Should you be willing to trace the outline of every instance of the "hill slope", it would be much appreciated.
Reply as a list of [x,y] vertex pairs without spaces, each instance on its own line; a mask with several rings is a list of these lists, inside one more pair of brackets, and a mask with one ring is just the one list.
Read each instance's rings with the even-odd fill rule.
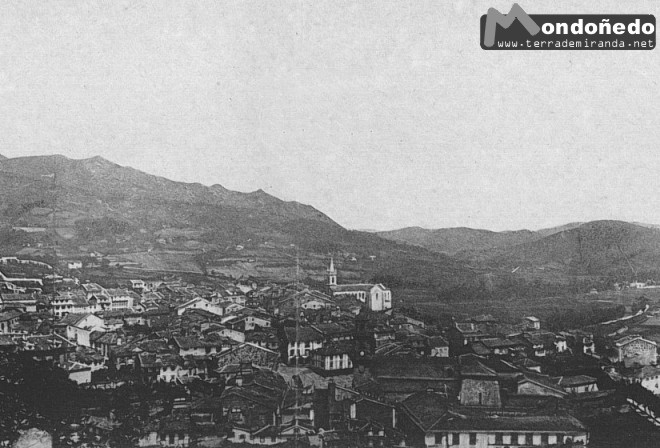
[[[223,273],[272,276],[276,277],[286,271],[289,275],[295,262],[295,245],[300,248],[304,275],[321,278],[325,260],[330,252],[338,254],[340,264],[345,257],[347,274],[363,280],[377,274],[394,274],[411,271],[416,277],[441,282],[464,278],[472,274],[454,260],[416,247],[401,245],[369,233],[348,231],[313,207],[295,202],[285,202],[260,190],[249,194],[231,191],[219,185],[209,186],[177,182],[118,165],[99,157],[76,160],[57,155],[0,159],[0,224],[32,232],[19,238],[13,234],[11,242],[29,238],[42,246],[54,248],[62,256],[76,256],[93,251],[120,256],[127,260],[142,263],[146,269],[214,270]],[[3,240],[0,234],[0,248],[5,252],[16,247],[2,247]]]
[[620,221],[594,221],[533,241],[510,247],[497,249],[485,253],[486,264],[505,268],[514,268],[519,266],[523,269],[553,271],[570,275],[613,276],[631,279],[657,275],[660,259],[660,230]]
[[541,238],[534,232],[525,230],[502,232],[495,232],[486,230],[466,228],[452,228],[429,230],[418,227],[410,227],[401,229],[376,233],[381,237],[396,241],[420,246],[436,252],[452,255],[515,245]]

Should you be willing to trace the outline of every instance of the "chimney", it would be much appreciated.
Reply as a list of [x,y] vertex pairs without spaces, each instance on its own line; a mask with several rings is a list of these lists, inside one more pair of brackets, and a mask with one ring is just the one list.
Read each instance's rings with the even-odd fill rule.
[[328,382],[328,395],[330,400],[335,401],[336,387],[336,385],[333,379],[330,379]]

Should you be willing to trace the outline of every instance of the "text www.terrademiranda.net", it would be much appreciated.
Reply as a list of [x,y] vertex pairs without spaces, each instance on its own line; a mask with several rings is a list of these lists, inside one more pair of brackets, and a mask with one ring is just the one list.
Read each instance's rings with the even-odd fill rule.
[[655,44],[655,40],[650,39],[640,40],[636,40],[632,42],[626,42],[622,40],[605,40],[589,39],[579,40],[565,39],[563,40],[545,40],[507,41],[497,41],[497,48],[543,48],[547,49],[560,48],[647,48],[654,48]]

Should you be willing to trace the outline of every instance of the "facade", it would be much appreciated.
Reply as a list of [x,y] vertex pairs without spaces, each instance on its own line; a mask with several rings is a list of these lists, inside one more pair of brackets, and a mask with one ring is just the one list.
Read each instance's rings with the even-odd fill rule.
[[297,358],[306,360],[310,357],[312,352],[323,347],[323,337],[321,333],[310,327],[300,327],[297,332],[295,327],[288,327],[284,329],[286,340],[286,358],[288,363],[292,362]]
[[648,340],[636,335],[622,337],[614,342],[614,347],[615,355],[610,359],[614,362],[622,362],[628,365],[637,365],[641,366],[657,364],[657,344],[653,341]]
[[12,310],[13,311],[6,311],[0,312],[0,334],[8,334],[12,332],[12,328],[17,324],[19,319],[20,313],[16,311]]
[[598,392],[597,380],[592,377],[584,375],[577,375],[575,376],[570,376],[560,377],[557,384],[567,392],[577,394],[589,392]]
[[88,347],[92,347],[90,335],[93,331],[101,332],[105,331],[104,321],[100,318],[92,314],[69,314],[62,319],[61,324],[66,325],[66,333],[67,339],[73,342],[77,345]]
[[350,297],[354,298],[358,301],[363,303],[372,311],[384,311],[392,308],[392,297],[390,289],[381,284],[353,284],[337,285],[337,271],[334,266],[334,262],[332,258],[329,267],[327,271],[328,275],[328,288],[333,297]]
[[207,300],[200,297],[197,297],[177,307],[177,315],[181,316],[186,310],[191,309],[198,309],[206,311],[219,316],[223,316],[225,313],[225,309],[218,305],[214,304]]
[[660,367],[654,366],[646,366],[621,373],[620,378],[627,384],[639,384],[644,388],[656,395],[660,395]]
[[350,356],[351,349],[349,345],[337,343],[339,344],[331,344],[313,352],[312,353],[312,365],[319,370],[328,373],[351,370],[353,366]]
[[372,311],[383,311],[392,308],[392,300],[391,291],[381,284],[349,284],[345,285],[338,285],[329,287],[334,297],[338,297],[345,296],[352,297],[363,303]]
[[566,414],[519,416],[502,415],[468,412],[460,407],[452,409],[447,403],[447,396],[432,392],[420,392],[409,397],[401,405],[401,415],[397,419],[397,428],[406,434],[412,446],[440,448],[500,448],[518,446],[543,446],[554,445],[570,441],[585,445],[589,443],[589,432],[576,418]]

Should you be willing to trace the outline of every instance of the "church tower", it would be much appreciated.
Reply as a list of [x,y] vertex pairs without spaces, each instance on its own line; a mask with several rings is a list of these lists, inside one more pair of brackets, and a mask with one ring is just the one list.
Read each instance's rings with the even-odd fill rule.
[[328,282],[327,286],[329,287],[338,285],[337,284],[337,272],[334,266],[334,261],[332,257],[331,258],[329,267],[327,270]]

